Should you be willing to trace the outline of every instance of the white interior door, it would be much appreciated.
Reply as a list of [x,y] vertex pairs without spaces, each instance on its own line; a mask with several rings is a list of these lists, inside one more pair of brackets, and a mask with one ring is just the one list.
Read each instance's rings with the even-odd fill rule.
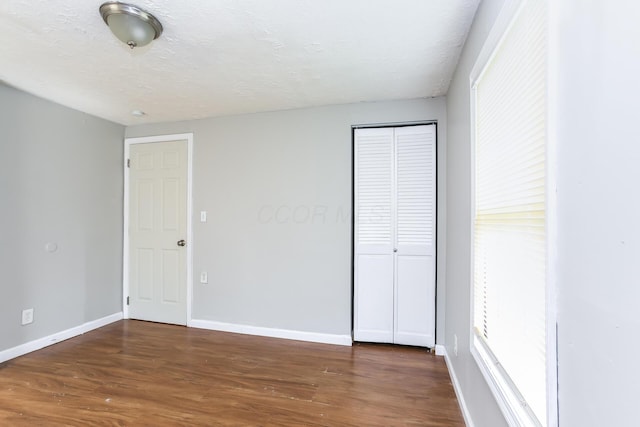
[[358,341],[384,342],[431,347],[435,346],[435,268],[436,144],[435,125],[408,127],[357,129],[355,133],[355,163],[354,296],[354,339]]
[[186,289],[187,277],[187,253],[186,249],[187,225],[187,140],[132,144],[130,148],[129,167],[129,308],[129,318],[175,324],[186,325],[187,317]]
[[393,309],[394,290],[393,286],[394,270],[393,243],[395,239],[393,225],[393,218],[394,136],[394,128],[375,128],[373,129],[357,129],[354,142],[355,168],[354,196],[355,200],[354,235],[354,339],[358,341],[381,342],[393,343],[393,330],[394,314]]
[[404,127],[395,129],[396,203],[395,285],[394,330],[394,342],[400,344],[435,347],[435,238],[436,174],[435,125],[423,126]]

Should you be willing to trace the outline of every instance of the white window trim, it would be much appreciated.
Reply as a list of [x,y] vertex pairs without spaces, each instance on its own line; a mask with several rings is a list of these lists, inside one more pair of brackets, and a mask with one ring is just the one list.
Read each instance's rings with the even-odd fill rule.
[[[518,392],[511,386],[511,382],[503,373],[502,368],[486,345],[477,337],[473,327],[474,311],[474,251],[475,185],[475,119],[476,115],[475,94],[475,84],[481,76],[513,22],[516,15],[520,10],[525,0],[506,0],[477,58],[469,77],[470,97],[470,142],[471,146],[470,167],[471,210],[470,221],[470,300],[470,351],[495,398],[509,426],[522,426],[521,420],[531,419],[531,425],[535,425],[527,409],[523,406]],[[553,98],[555,83],[551,71],[555,66],[552,39],[549,36],[549,43],[547,78],[548,108],[547,107],[546,197],[547,268],[546,273],[546,326],[547,426],[558,427],[557,369],[556,284],[556,268],[557,250],[555,245],[557,232],[556,205],[556,176],[555,125],[553,118]],[[553,26],[549,21],[548,28],[552,31]]]

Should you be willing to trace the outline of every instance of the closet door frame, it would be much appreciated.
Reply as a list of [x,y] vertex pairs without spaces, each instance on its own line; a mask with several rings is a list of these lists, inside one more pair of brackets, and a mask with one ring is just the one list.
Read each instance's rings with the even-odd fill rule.
[[[358,129],[379,128],[394,128],[411,127],[429,125],[434,125],[435,136],[434,151],[435,149],[434,168],[434,192],[435,196],[434,217],[434,233],[433,238],[434,258],[433,269],[434,267],[433,300],[433,338],[427,346],[429,348],[435,348],[435,344],[437,337],[437,283],[438,271],[437,267],[438,227],[438,125],[437,120],[427,120],[423,121],[352,125],[352,198],[351,205],[352,209],[351,232],[351,270],[352,328],[352,337],[353,341],[368,341],[365,339],[356,339],[356,295],[356,285],[355,281],[356,273],[356,187],[356,167],[357,163],[356,154],[356,132]],[[395,266],[394,264],[393,280],[395,281]],[[394,317],[393,321],[396,322],[396,313],[394,312]],[[391,245],[396,244],[394,235],[394,240]],[[394,299],[396,290],[394,285]],[[395,167],[395,157],[394,159],[394,169]],[[383,342],[381,341],[372,341],[373,342]]]

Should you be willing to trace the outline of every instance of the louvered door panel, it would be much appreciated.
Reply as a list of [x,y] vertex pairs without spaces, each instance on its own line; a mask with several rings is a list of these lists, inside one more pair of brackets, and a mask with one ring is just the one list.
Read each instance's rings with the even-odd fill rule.
[[394,239],[392,223],[393,203],[393,168],[394,164],[393,147],[394,132],[392,128],[358,129],[355,134],[355,189],[354,278],[355,282],[354,297],[354,338],[360,341],[393,342],[393,243]]
[[434,170],[435,147],[434,142],[435,136],[432,130],[433,126],[421,126],[417,128],[401,128],[396,131],[397,203],[397,240],[399,245],[429,245],[433,242],[434,236],[435,175]]
[[383,132],[379,135],[370,135],[368,131],[366,135],[359,135],[356,144],[358,170],[357,171],[356,197],[358,202],[357,209],[357,243],[367,245],[390,245],[392,241],[391,213],[392,209],[392,171],[393,163],[392,140],[393,136],[392,132]]
[[434,338],[435,324],[435,191],[435,125],[397,128],[395,131],[396,207],[396,231],[394,316],[394,343],[432,347],[436,344]]

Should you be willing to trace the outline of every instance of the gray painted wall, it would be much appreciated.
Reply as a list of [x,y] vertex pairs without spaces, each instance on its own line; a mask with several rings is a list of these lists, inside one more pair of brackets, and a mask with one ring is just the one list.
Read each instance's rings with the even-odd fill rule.
[[[0,84],[0,127],[2,134],[0,145],[0,264],[0,351],[121,311],[122,237],[122,142],[124,127],[52,103]],[[21,311],[26,308],[34,308],[34,323],[21,327]],[[46,243],[56,243],[59,249],[52,253],[45,251]]]
[[[389,102],[363,103],[207,119],[176,123],[134,126],[126,129],[127,137],[194,132],[194,249],[193,319],[320,333],[346,335],[351,332],[351,263],[352,125],[427,120],[439,120],[439,252],[439,283],[443,283],[444,269],[446,126],[445,98]],[[444,286],[438,286],[438,329],[440,342],[444,329]],[[199,284],[200,271],[208,271],[209,284]],[[199,213],[202,209],[208,211],[208,223],[199,223]]]
[[[497,427],[506,425],[504,418],[474,359],[470,352],[470,224],[471,202],[470,149],[470,99],[469,76],[479,53],[505,0],[485,0],[480,4],[447,96],[448,139],[447,144],[447,186],[448,190],[447,219],[447,288],[445,334],[446,348],[465,400],[475,425],[479,427]],[[454,335],[458,337],[458,355],[454,356]]]
[[557,148],[558,250],[557,264],[558,290],[559,409],[561,426],[638,426],[637,400],[640,395],[640,371],[638,365],[640,318],[640,190],[640,140],[638,136],[640,85],[640,45],[638,41],[638,23],[640,19],[639,2],[594,0],[586,2],[575,0],[551,3],[552,30],[557,36],[551,52],[558,68],[552,71],[556,77],[555,119]]

